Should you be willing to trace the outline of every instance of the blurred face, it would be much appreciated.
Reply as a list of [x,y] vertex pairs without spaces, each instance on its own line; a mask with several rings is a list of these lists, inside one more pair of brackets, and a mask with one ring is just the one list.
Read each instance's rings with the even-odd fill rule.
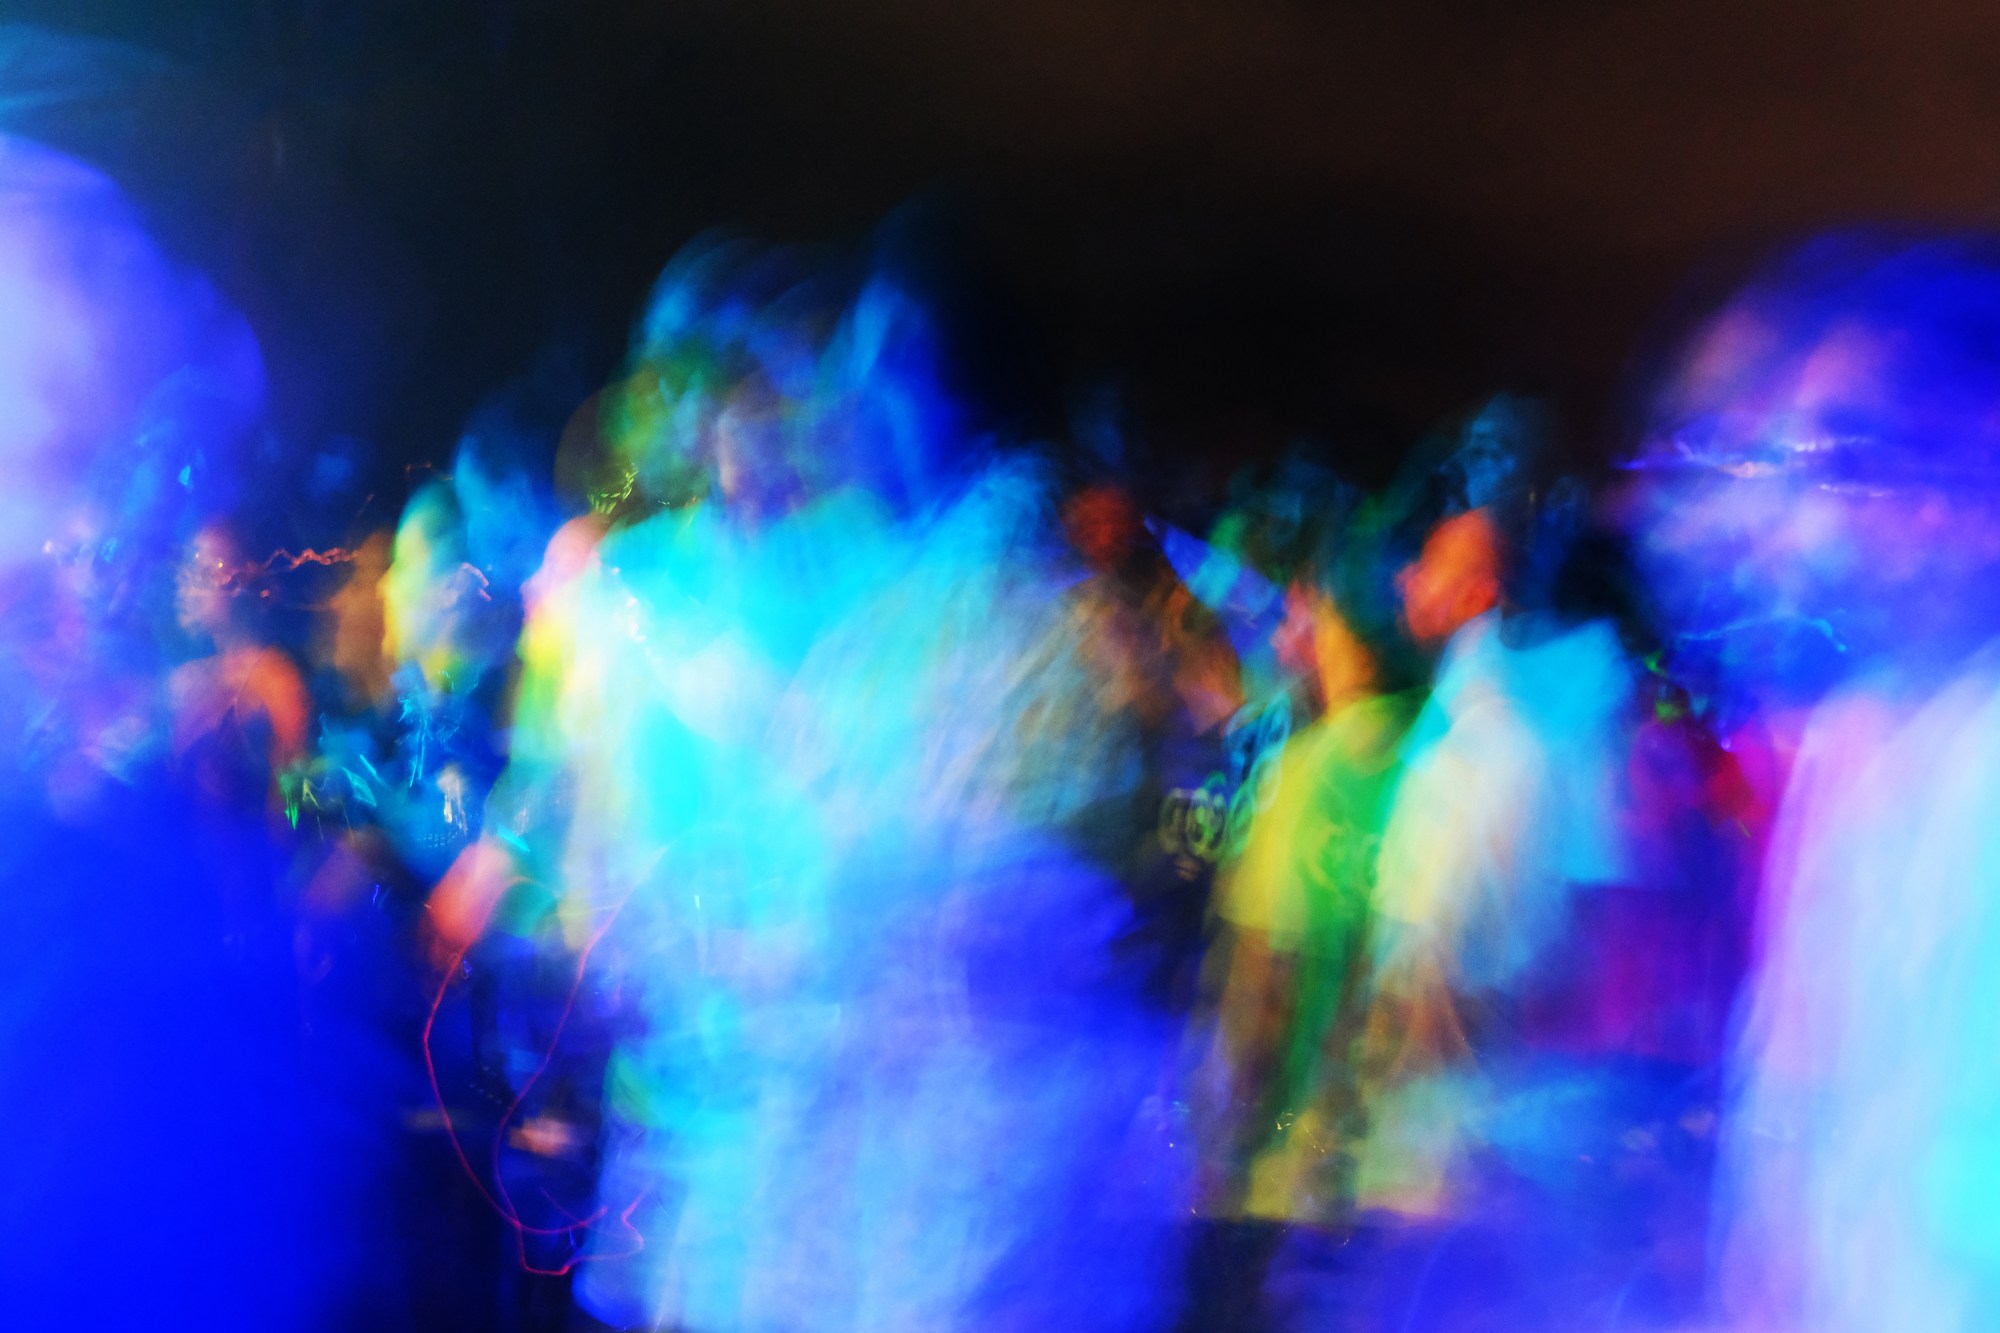
[[229,618],[232,595],[229,585],[236,572],[240,557],[228,535],[214,529],[204,529],[191,543],[176,577],[176,610],[180,626],[190,632],[217,635],[225,629]]
[[1465,440],[1455,460],[1469,505],[1480,507],[1491,503],[1506,486],[1518,468],[1514,432],[1518,429],[1513,413],[1495,404],[1482,413],[1467,430]]
[[775,393],[759,379],[741,386],[716,418],[713,433],[717,486],[723,497],[740,510],[754,514],[776,511],[797,487],[800,480],[785,453],[781,418]]
[[1101,570],[1115,569],[1126,560],[1137,546],[1144,529],[1143,517],[1130,497],[1114,487],[1102,486],[1086,490],[1073,497],[1065,508],[1064,518],[1067,531],[1077,550],[1095,568]]
[[1284,598],[1284,618],[1272,635],[1272,647],[1278,664],[1289,676],[1300,679],[1311,679],[1316,673],[1313,627],[1312,595],[1302,585],[1294,584],[1286,590]]
[[59,535],[44,544],[43,551],[58,571],[56,585],[62,595],[65,606],[78,609],[97,606],[104,597],[104,578],[100,555],[103,544],[103,526],[89,510],[80,509],[68,517],[59,530]]
[[1949,483],[1896,469],[1921,450],[1878,432],[1877,423],[1917,428],[1941,450],[1952,444],[1952,419],[1928,422],[1894,338],[1856,319],[1834,323],[1813,339],[1793,346],[1771,322],[1737,310],[1717,319],[1662,397],[1679,427],[1651,443],[1624,503],[1663,615],[1683,634],[1683,650],[1707,655],[1731,679],[1757,689],[1817,689],[1869,658],[1889,657],[1908,664],[1955,655],[1988,619],[1986,589],[2000,557],[2000,527],[1979,484],[1969,479]]
[[1274,637],[1274,647],[1281,666],[1296,677],[1313,682],[1323,707],[1331,708],[1373,688],[1377,663],[1363,642],[1356,636],[1333,600],[1318,590],[1299,583],[1288,588],[1285,600],[1286,618]]
[[1369,691],[1374,683],[1376,664],[1372,655],[1331,599],[1319,592],[1309,594],[1312,617],[1312,643],[1315,668],[1323,703],[1329,707]]
[[532,616],[547,602],[589,571],[604,535],[604,522],[593,515],[570,520],[558,529],[548,544],[542,565],[523,585],[522,594],[526,611]]
[[1497,535],[1485,510],[1476,510],[1445,520],[1429,535],[1417,560],[1400,573],[1397,581],[1408,629],[1418,644],[1433,648],[1450,638],[1463,624],[1497,605],[1499,594],[1499,559]]

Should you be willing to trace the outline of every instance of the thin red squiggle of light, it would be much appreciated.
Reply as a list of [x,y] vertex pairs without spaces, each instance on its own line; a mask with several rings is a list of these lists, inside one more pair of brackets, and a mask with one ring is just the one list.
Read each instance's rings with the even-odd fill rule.
[[621,899],[580,952],[572,985],[538,1066],[523,1085],[495,1128],[493,1151],[494,1179],[498,1194],[489,1189],[469,1159],[442,1094],[432,1044],[434,1028],[453,977],[458,974],[472,946],[470,941],[453,955],[434,995],[422,1031],[422,1053],[427,1077],[453,1153],[480,1196],[515,1231],[519,1260],[524,1270],[540,1276],[566,1276],[578,1263],[625,1257],[644,1248],[644,1237],[631,1223],[629,1218],[646,1196],[643,1192],[618,1214],[619,1224],[635,1238],[632,1248],[604,1254],[574,1256],[555,1269],[538,1268],[527,1256],[526,1236],[572,1236],[597,1224],[610,1210],[604,1206],[565,1227],[546,1228],[530,1226],[521,1219],[501,1179],[499,1159],[506,1126],[549,1064],[574,1006],[592,953],[614,924],[625,903]]
[[248,567],[263,572],[269,572],[283,563],[281,572],[294,571],[306,564],[325,566],[351,562],[357,557],[355,552],[343,547],[335,547],[323,552],[310,548],[295,555],[286,548],[279,548],[263,561]]
[[[516,1095],[495,1126],[492,1153],[493,1180],[501,1201],[512,1215],[517,1215],[500,1169],[500,1160],[506,1129],[550,1064],[579,994],[590,955],[612,927],[625,904],[622,899],[607,915],[605,920],[580,953],[574,978],[539,1064],[523,1082]],[[529,1264],[525,1248],[525,1236],[517,1232],[517,1245],[523,1266],[532,1272],[540,1272]],[[639,1237],[639,1244],[630,1251],[622,1251],[617,1255],[595,1256],[601,1258],[621,1257],[643,1247],[643,1237]],[[636,1202],[621,1215],[621,1219],[631,1231],[628,1218]],[[567,1272],[573,1263],[559,1271]],[[597,1216],[605,1212],[601,1207]]]
[[[259,579],[271,574],[293,572],[308,564],[326,567],[349,563],[357,559],[357,552],[343,547],[334,547],[324,552],[310,548],[296,555],[286,548],[280,548],[261,561],[253,560],[229,569],[218,580],[218,586],[227,591],[240,594],[249,591]],[[269,596],[268,589],[262,595]]]

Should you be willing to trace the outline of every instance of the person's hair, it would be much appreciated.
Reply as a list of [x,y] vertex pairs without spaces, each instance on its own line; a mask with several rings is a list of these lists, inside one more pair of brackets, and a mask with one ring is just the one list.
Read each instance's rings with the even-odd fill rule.
[[1396,587],[1396,575],[1415,555],[1421,540],[1407,520],[1378,498],[1358,502],[1322,532],[1310,565],[1311,585],[1329,599],[1374,661],[1377,689],[1387,693],[1415,687],[1425,675],[1422,656],[1406,630]]

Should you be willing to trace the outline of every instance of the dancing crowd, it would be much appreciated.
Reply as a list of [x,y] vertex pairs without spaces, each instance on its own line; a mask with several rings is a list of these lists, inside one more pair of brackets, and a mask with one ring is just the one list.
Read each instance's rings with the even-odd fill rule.
[[728,238],[697,241],[660,278],[616,376],[542,438],[503,409],[474,417],[448,470],[414,473],[399,512],[350,493],[338,452],[277,478],[255,338],[207,286],[160,255],[101,179],[19,145],[0,235],[0,295],[44,312],[45,336],[0,343],[9,496],[0,497],[6,896],[3,1103],[18,1109],[0,1156],[0,1296],[81,1321],[198,1307],[219,1327],[488,1326],[678,1329],[1979,1329],[2000,1315],[2000,1083],[1992,820],[2000,506],[2000,263],[1985,240],[1831,236],[1776,258],[1660,359],[1630,439],[1594,454],[1559,449],[1542,404],[1503,392],[1415,441],[1388,484],[1363,488],[1310,446],[1243,466],[1211,503],[1164,512],[1168,487],[1114,450],[1004,436],[974,414],[936,316],[888,251],[843,263]]

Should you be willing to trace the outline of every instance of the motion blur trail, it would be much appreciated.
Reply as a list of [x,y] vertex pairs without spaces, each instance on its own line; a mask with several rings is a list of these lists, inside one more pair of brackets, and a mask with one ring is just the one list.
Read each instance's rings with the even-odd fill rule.
[[1610,479],[1565,455],[1540,404],[1503,394],[1438,427],[1385,487],[1364,492],[1305,446],[1240,469],[1210,506],[1150,512],[1171,486],[1121,464],[1121,439],[1023,441],[986,428],[916,264],[889,239],[845,263],[711,237],[667,266],[609,383],[552,420],[503,391],[471,417],[447,472],[413,468],[385,511],[360,482],[361,442],[282,440],[266,419],[259,343],[212,287],[165,256],[107,180],[44,149],[0,139],[0,1115],[0,1322],[27,1327],[772,1330],[1974,1330],[2000,1326],[1993,836],[2000,550],[2000,259],[1987,242],[1828,237],[1779,260],[1696,329],[1653,389],[1646,432]]

